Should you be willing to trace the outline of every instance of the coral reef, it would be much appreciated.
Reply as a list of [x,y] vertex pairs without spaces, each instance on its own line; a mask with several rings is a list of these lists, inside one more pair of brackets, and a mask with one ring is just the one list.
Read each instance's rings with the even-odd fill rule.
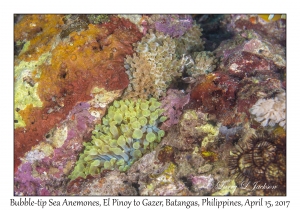
[[[67,119],[45,134],[46,141],[34,146],[32,150],[26,153],[25,158],[22,162],[23,162],[15,175],[15,194],[20,195],[26,191],[29,195],[42,195],[39,189],[43,188],[48,189],[50,195],[54,195],[61,194],[63,190],[58,188],[61,183],[65,183],[67,178],[66,174],[69,174],[72,167],[75,163],[78,155],[82,149],[82,143],[85,139],[87,134],[91,129],[91,126],[96,118],[88,111],[90,107],[89,103],[80,102],[70,112]],[[39,185],[35,186],[35,191],[29,190],[29,186],[27,186],[25,182],[17,182],[21,179],[23,167],[29,164],[30,162],[32,168],[30,176],[40,180]]]
[[135,195],[150,196],[156,195],[229,196],[269,196],[286,195],[286,87],[286,20],[280,16],[267,21],[262,15],[170,14],[121,14],[21,15],[15,14],[14,19],[14,128],[14,196],[92,195],[125,196]]
[[147,21],[145,21],[145,19],[146,15],[142,15],[136,14],[135,15],[131,14],[130,15],[126,14],[120,14],[117,16],[125,19],[129,19],[128,20],[133,23],[138,27],[139,31],[143,33],[145,35],[147,32],[148,28],[145,26],[148,25]]
[[[90,100],[92,98],[90,94],[94,87],[104,88],[109,91],[116,90],[121,90],[127,87],[129,81],[123,65],[123,60],[125,56],[133,53],[132,43],[138,41],[142,35],[133,24],[128,21],[116,17],[112,17],[110,22],[100,25],[88,25],[88,29],[79,32],[74,31],[68,35],[69,42],[56,40],[58,38],[60,30],[56,30],[57,20],[63,18],[55,15],[51,16],[32,16],[25,16],[24,23],[22,19],[16,26],[16,35],[15,39],[36,39],[39,37],[42,41],[38,42],[43,46],[37,54],[33,52],[34,56],[44,56],[46,52],[48,62],[40,63],[46,59],[37,57],[39,66],[32,67],[31,72],[26,80],[24,74],[18,73],[16,84],[23,85],[28,82],[30,86],[36,87],[36,93],[42,103],[36,105],[30,104],[24,104],[23,100],[15,104],[17,121],[24,127],[19,127],[15,129],[15,148],[14,153],[15,171],[20,163],[20,158],[35,145],[42,141],[45,134],[56,124],[65,119],[68,113],[77,102]],[[19,36],[18,27],[22,28],[27,21],[33,21],[32,18],[36,21],[46,25],[43,30],[42,35],[50,38],[46,38],[39,34],[33,38],[29,31],[27,37]],[[20,69],[16,72],[23,72],[27,70],[27,66],[34,66],[34,63],[23,65],[24,60],[28,62],[24,57],[25,53],[16,58],[16,65],[15,69]],[[42,21],[47,20],[55,21],[55,27],[50,27]],[[33,60],[30,49],[26,56]],[[49,40],[49,47],[45,42],[45,40]],[[29,92],[30,98],[33,98],[31,92]],[[20,115],[21,117],[24,122],[20,121]],[[15,89],[20,89],[16,85]],[[56,36],[52,35],[55,31]]]
[[219,129],[220,134],[225,135],[225,140],[230,140],[228,139],[234,138],[240,136],[243,131],[243,127],[241,126],[234,127],[230,128],[228,128],[225,126],[221,126]]
[[[27,164],[23,164],[19,171],[14,175],[18,178],[15,178],[15,185],[17,189],[15,192],[15,194],[19,194],[16,192],[20,191],[19,195],[24,195],[26,196],[31,195],[42,194],[46,195],[48,194],[46,188],[40,188],[41,183],[41,179],[32,177],[31,172],[32,174],[32,167],[30,163],[25,163]],[[38,193],[37,191],[38,189]]]
[[204,189],[208,189],[209,190],[213,188],[214,186],[214,180],[211,175],[207,176],[191,176],[190,179],[193,185],[193,191],[199,191]]
[[68,37],[70,33],[71,33],[74,31],[80,31],[88,29],[89,20],[86,15],[66,15],[63,20],[65,24],[63,25],[62,30],[60,33],[60,38],[63,39]]
[[[143,37],[141,41],[134,45],[137,53],[132,56],[127,56],[125,63],[125,67],[129,76],[130,82],[129,86],[125,92],[125,98],[134,98],[136,97],[146,99],[150,97],[160,98],[160,96],[164,96],[168,86],[182,75],[182,69],[180,66],[181,61],[179,60],[183,54],[188,54],[194,51],[199,51],[203,49],[203,43],[200,37],[201,35],[201,29],[198,25],[194,24],[191,28],[187,29],[185,33],[178,38],[173,38],[168,35],[166,35],[158,30],[156,32],[150,29],[147,34]],[[213,62],[216,60],[207,59],[203,64],[203,57],[195,55],[195,59],[197,60],[196,71],[211,71],[214,67]],[[211,56],[208,52],[205,58]]]
[[273,74],[272,77],[277,78],[276,73],[284,73],[286,68],[286,63],[285,48],[277,42],[269,39],[269,36],[265,36],[260,34],[256,31],[251,30],[247,30],[242,33],[236,35],[231,39],[223,41],[220,45],[214,52],[218,56],[216,57],[222,56],[223,58],[220,67],[231,75],[237,76],[243,78],[246,76],[251,76],[258,72],[262,74]]
[[[90,133],[94,128],[94,123],[99,121],[106,111],[106,106],[116,98],[120,96],[121,92],[117,91],[108,92],[103,90],[99,90],[95,92],[102,97],[94,97],[99,99],[95,103],[94,99],[88,102],[81,102],[75,105],[68,115],[66,120],[64,120],[45,134],[45,142],[41,142],[30,151],[26,153],[21,165],[15,175],[15,195],[21,195],[27,192],[27,195],[42,195],[40,191],[43,188],[48,189],[49,195],[60,195],[65,194],[65,186],[68,181],[68,176],[71,172],[77,160],[79,155],[83,148],[83,143],[90,139]],[[40,181],[38,185],[27,185],[26,182],[18,181],[22,179],[22,173],[23,167],[28,167],[29,162],[31,165],[31,175],[28,171],[28,177],[32,177],[33,180],[39,179]],[[99,105],[103,106],[99,109]],[[34,191],[30,189],[34,187]]]
[[236,95],[237,95],[236,105],[238,113],[239,112],[245,112],[249,119],[250,119],[250,115],[251,113],[249,111],[252,106],[261,98],[272,98],[279,93],[285,92],[282,82],[278,79],[274,78],[270,78],[268,75],[258,74],[257,76],[244,78],[240,83],[239,86],[240,86],[239,90]]
[[284,46],[286,45],[285,40],[286,42],[286,19],[282,18],[276,21],[277,20],[267,22],[257,15],[231,15],[230,21],[227,25],[226,29],[235,33],[239,33],[244,32],[245,28],[248,29],[253,30],[260,34],[264,36],[269,37],[268,40],[275,42]]

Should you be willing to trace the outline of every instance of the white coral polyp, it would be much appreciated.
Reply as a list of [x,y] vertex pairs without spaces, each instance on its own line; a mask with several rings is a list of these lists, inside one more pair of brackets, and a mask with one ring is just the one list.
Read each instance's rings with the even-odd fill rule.
[[250,113],[256,116],[256,118],[254,118],[257,122],[261,122],[262,127],[268,126],[268,125],[272,127],[276,125],[277,124],[285,129],[286,121],[286,110],[285,101],[286,103],[285,93],[279,93],[275,98],[269,99],[260,99],[254,104],[250,110]]

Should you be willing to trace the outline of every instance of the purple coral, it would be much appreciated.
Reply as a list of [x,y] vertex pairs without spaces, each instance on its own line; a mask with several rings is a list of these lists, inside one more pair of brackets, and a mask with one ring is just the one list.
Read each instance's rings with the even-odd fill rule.
[[171,15],[159,15],[154,24],[157,31],[163,32],[164,34],[169,35],[172,37],[179,37],[183,35],[187,30],[191,28],[193,24],[193,20],[191,16],[189,15],[177,15],[173,14]]
[[163,123],[162,128],[163,129],[169,128],[170,127],[175,124],[177,124],[182,113],[182,108],[188,103],[190,98],[190,94],[186,94],[182,91],[175,89],[169,89],[166,96],[161,102],[161,107],[167,111],[163,114],[167,117],[168,117],[168,120]]

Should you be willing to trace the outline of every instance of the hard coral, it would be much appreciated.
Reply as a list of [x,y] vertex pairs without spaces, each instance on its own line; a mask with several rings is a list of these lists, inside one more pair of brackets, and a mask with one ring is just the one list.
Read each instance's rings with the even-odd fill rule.
[[286,119],[286,104],[285,93],[279,93],[275,98],[269,99],[259,99],[253,106],[250,110],[250,113],[256,116],[255,120],[262,123],[261,124],[262,126],[266,126],[268,125],[273,127],[276,124],[280,124],[278,125],[284,128],[285,128],[286,122],[285,117]]
[[285,153],[285,144],[283,147],[275,141],[278,137],[267,134],[258,134],[257,137],[253,137],[248,140],[244,143],[237,144],[234,150],[230,152],[230,156],[228,160],[229,168],[233,177],[239,184],[243,182],[252,185],[261,185],[270,186],[271,188],[263,188],[264,193],[271,195],[286,195],[286,179],[285,174],[286,170]]
[[81,154],[73,172],[69,177],[74,179],[80,176],[85,178],[88,174],[95,175],[107,169],[118,169],[121,171],[126,171],[132,164],[134,162],[149,150],[153,150],[164,135],[164,131],[157,127],[159,122],[163,121],[163,118],[159,118],[163,111],[160,107],[160,103],[156,99],[152,98],[148,101],[143,101],[139,100],[136,102],[127,100],[115,101],[113,105],[108,110],[107,115],[102,120],[102,125],[98,124],[93,132],[92,141],[84,144],[85,148],[84,152]]
[[55,47],[50,43],[54,49],[51,52],[52,56],[50,62],[42,64],[36,71],[34,77],[38,84],[37,93],[43,104],[42,108],[29,106],[19,112],[26,124],[26,128],[15,128],[15,169],[20,163],[19,158],[25,154],[29,149],[43,139],[44,134],[57,123],[64,119],[75,104],[79,101],[85,101],[91,99],[91,90],[96,86],[104,88],[107,90],[120,90],[126,88],[129,81],[124,68],[123,63],[124,57],[133,53],[132,44],[140,39],[142,35],[138,30],[135,25],[126,20],[115,17],[111,17],[111,21],[101,25],[90,25],[87,30],[79,32],[73,32],[69,34],[69,43],[67,40],[59,42]]
[[239,84],[239,88],[236,95],[237,97],[236,105],[237,109],[238,112],[242,112],[246,113],[248,119],[250,119],[250,117],[251,113],[249,111],[252,106],[262,97],[267,98],[272,98],[279,93],[284,91],[282,83],[279,79],[273,78],[268,75],[258,73],[253,77],[247,77],[240,81]]

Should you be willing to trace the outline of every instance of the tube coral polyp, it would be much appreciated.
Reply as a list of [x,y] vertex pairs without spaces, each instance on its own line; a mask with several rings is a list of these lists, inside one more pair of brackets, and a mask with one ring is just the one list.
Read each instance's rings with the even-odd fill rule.
[[165,117],[160,117],[164,110],[160,108],[161,104],[156,99],[152,98],[146,101],[138,100],[136,102],[128,100],[113,101],[115,102],[109,107],[107,115],[102,120],[102,124],[96,125],[93,131],[92,142],[84,143],[85,149],[84,151],[80,156],[72,173],[68,178],[75,179],[80,176],[86,178],[88,174],[95,175],[106,169],[112,170],[117,169],[121,171],[126,171],[132,164],[135,161],[148,151],[154,149],[166,132],[158,128],[159,123],[165,120]]

